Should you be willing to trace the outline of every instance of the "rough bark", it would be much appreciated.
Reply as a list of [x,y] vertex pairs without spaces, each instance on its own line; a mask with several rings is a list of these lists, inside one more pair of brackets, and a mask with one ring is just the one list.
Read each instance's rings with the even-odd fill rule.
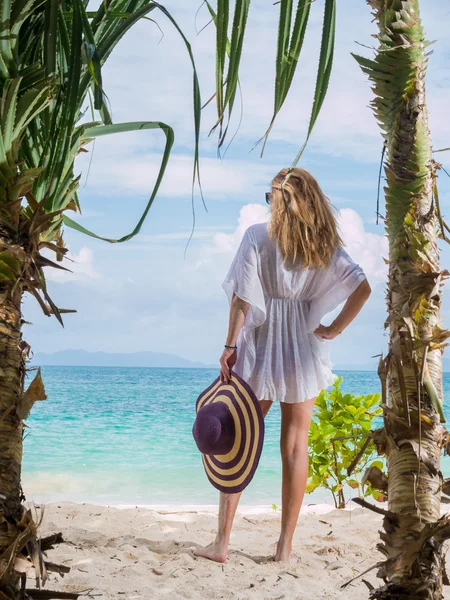
[[374,10],[380,29],[380,45],[375,60],[357,59],[374,83],[375,98],[373,108],[382,129],[387,151],[386,169],[386,230],[389,242],[389,279],[387,296],[389,337],[389,351],[380,368],[381,377],[387,376],[388,399],[384,414],[388,476],[388,498],[389,510],[385,517],[379,549],[387,558],[378,571],[386,583],[385,587],[371,592],[371,598],[388,599],[413,598],[435,600],[442,598],[444,565],[442,543],[446,536],[447,521],[439,519],[442,478],[440,470],[440,454],[448,435],[441,424],[442,408],[442,344],[449,334],[441,328],[440,312],[442,279],[446,276],[439,268],[438,221],[433,195],[435,176],[425,97],[426,46],[419,14],[418,0],[367,0]]
[[19,574],[9,568],[4,556],[9,557],[8,550],[21,533],[20,523],[23,515],[21,503],[21,482],[22,440],[23,425],[16,413],[16,408],[23,394],[25,367],[22,346],[22,337],[21,330],[22,320],[20,307],[21,297],[20,287],[3,293],[0,305],[0,590],[8,597],[14,598],[19,584]]
[[8,162],[0,164],[0,222],[0,598],[21,598],[22,574],[34,565],[37,581],[45,581],[45,567],[36,538],[37,528],[30,511],[21,504],[24,499],[21,486],[23,423],[35,401],[46,398],[39,371],[24,393],[27,354],[29,347],[22,338],[22,326],[21,301],[25,290],[32,291],[42,286],[39,276],[39,234],[32,231],[41,216],[37,210],[33,220],[28,220],[22,211],[21,200],[24,188],[33,178],[33,173],[18,171],[18,156],[13,156],[15,168]]

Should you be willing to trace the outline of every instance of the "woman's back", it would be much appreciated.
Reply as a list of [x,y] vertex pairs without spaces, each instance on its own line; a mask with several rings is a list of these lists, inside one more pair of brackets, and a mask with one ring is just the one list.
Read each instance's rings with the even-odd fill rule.
[[268,223],[254,225],[245,233],[249,238],[249,243],[254,245],[258,259],[258,272],[265,295],[269,298],[278,298],[295,299],[307,301],[312,299],[316,294],[316,289],[321,288],[330,271],[334,266],[334,259],[329,268],[306,268],[301,265],[288,267],[284,263],[283,259],[275,241],[269,236]]
[[328,352],[328,344],[313,333],[324,316],[346,300],[365,278],[365,274],[342,248],[336,248],[328,267],[318,267],[286,266],[276,242],[269,234],[268,223],[252,225],[245,233],[223,286],[231,302],[233,293],[251,305],[240,338],[240,349],[235,371],[248,381],[259,398],[267,398],[290,402],[298,402],[312,397],[332,383],[331,365]]

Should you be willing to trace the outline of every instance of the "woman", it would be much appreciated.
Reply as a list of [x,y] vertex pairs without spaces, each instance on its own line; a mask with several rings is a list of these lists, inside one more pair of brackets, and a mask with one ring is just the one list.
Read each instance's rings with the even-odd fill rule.
[[[327,340],[332,340],[351,323],[367,300],[371,291],[364,272],[345,252],[331,205],[312,175],[305,170],[296,168],[292,172],[282,191],[281,186],[288,172],[285,168],[273,179],[271,192],[265,195],[271,210],[271,223],[254,225],[247,230],[223,286],[230,300],[229,328],[224,351],[220,359],[222,381],[228,381],[232,370],[249,383],[259,400],[265,417],[274,401],[281,402],[282,511],[281,530],[275,561],[290,561],[293,538],[306,486],[308,474],[308,433],[316,395],[333,382]],[[196,551],[196,555],[225,563],[233,520],[241,494],[226,494],[221,492],[218,531],[215,541],[206,548]],[[321,325],[321,318],[346,300],[342,310],[329,326]]]

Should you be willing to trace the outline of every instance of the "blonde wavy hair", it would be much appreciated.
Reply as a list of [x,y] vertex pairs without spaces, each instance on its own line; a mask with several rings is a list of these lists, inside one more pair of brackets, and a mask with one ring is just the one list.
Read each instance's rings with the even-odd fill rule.
[[270,200],[271,214],[271,220],[269,226],[269,234],[276,242],[286,265],[294,265],[300,263],[306,267],[328,267],[333,255],[338,247],[342,247],[343,243],[338,231],[337,221],[331,203],[322,191],[317,181],[308,171],[294,167],[286,183],[282,184],[290,170],[286,169],[281,170],[272,182],[272,188]]

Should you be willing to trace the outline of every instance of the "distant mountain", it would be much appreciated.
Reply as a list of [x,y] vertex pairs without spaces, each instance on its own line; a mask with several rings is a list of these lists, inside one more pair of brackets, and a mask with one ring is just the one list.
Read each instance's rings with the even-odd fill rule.
[[190,361],[176,355],[147,351],[143,352],[118,354],[102,352],[90,352],[83,350],[66,350],[53,353],[38,353],[33,357],[32,364],[35,366],[77,366],[120,367],[134,367],[185,368],[214,368],[218,365],[208,365],[200,362]]

